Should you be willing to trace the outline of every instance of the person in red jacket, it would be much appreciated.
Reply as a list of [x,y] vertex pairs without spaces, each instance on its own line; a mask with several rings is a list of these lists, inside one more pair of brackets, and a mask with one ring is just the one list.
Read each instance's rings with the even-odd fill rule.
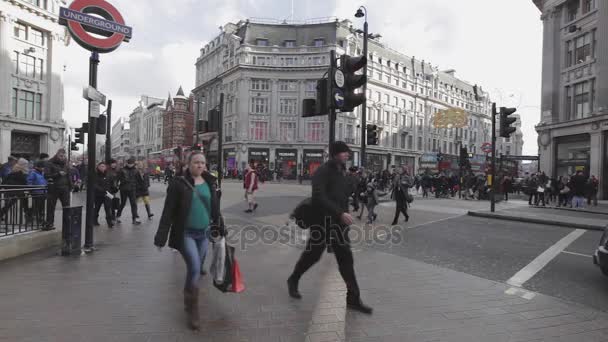
[[258,187],[258,182],[259,178],[253,160],[249,165],[244,180],[245,197],[248,203],[248,209],[244,211],[247,213],[252,213],[258,208],[258,203],[256,203],[254,194]]

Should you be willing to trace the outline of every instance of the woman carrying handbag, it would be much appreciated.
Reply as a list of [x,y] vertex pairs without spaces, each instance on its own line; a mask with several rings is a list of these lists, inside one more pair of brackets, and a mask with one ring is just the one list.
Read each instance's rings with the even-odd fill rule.
[[190,155],[184,175],[171,180],[167,190],[167,194],[158,230],[153,243],[161,250],[169,240],[169,246],[180,252],[187,266],[186,281],[184,287],[184,303],[189,327],[194,330],[200,330],[199,297],[199,288],[198,284],[201,274],[201,261],[206,252],[209,237],[225,236],[226,232],[220,210],[219,200],[217,194],[216,178],[206,171],[206,161],[204,155],[200,152],[195,152]]

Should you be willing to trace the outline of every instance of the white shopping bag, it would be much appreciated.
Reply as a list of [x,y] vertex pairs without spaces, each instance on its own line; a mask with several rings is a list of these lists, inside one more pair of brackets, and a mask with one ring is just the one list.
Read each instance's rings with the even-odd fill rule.
[[217,241],[212,242],[212,260],[210,270],[214,283],[221,284],[224,282],[225,274],[226,243],[224,237],[222,237]]

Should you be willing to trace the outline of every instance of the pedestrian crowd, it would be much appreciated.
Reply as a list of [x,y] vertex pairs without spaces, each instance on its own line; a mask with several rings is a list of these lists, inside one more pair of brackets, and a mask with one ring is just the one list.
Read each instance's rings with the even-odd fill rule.
[[527,175],[523,182],[524,191],[529,197],[528,204],[538,206],[554,205],[558,207],[581,208],[588,206],[598,206],[599,179],[594,175],[588,177],[580,170],[569,176],[561,176],[558,178],[550,178],[543,172],[539,172],[531,175]]
[[[8,211],[18,202],[17,196],[22,198],[21,208],[28,222],[32,222],[35,217],[42,230],[54,230],[55,212],[57,202],[61,202],[62,207],[69,207],[71,199],[71,193],[83,190],[86,183],[87,163],[69,165],[65,149],[59,149],[51,159],[47,154],[42,154],[34,161],[29,161],[23,158],[9,157],[7,162],[0,167],[0,180],[5,194],[0,206],[0,220],[7,222]],[[149,219],[154,216],[150,206],[149,192],[151,172],[147,170],[142,162],[135,163],[135,158],[130,158],[124,167],[119,167],[116,160],[112,160],[108,163],[100,162],[96,167],[96,179],[93,191],[95,200],[94,205],[95,214],[94,225],[98,226],[100,209],[104,208],[107,225],[111,228],[120,223],[120,219],[128,201],[130,205],[132,222],[135,226],[141,224],[140,217],[138,213],[137,202],[143,202]],[[28,204],[27,198],[23,197],[23,190],[32,192],[32,204]]]

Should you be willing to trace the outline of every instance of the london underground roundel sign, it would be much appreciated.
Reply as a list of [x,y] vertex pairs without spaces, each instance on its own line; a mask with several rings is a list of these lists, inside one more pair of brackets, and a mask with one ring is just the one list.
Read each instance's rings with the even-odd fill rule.
[[118,10],[112,5],[104,0],[74,0],[68,8],[60,7],[60,24],[67,26],[72,36],[77,43],[87,50],[105,53],[115,50],[123,41],[128,42],[132,36],[132,28],[125,25],[124,19]]

